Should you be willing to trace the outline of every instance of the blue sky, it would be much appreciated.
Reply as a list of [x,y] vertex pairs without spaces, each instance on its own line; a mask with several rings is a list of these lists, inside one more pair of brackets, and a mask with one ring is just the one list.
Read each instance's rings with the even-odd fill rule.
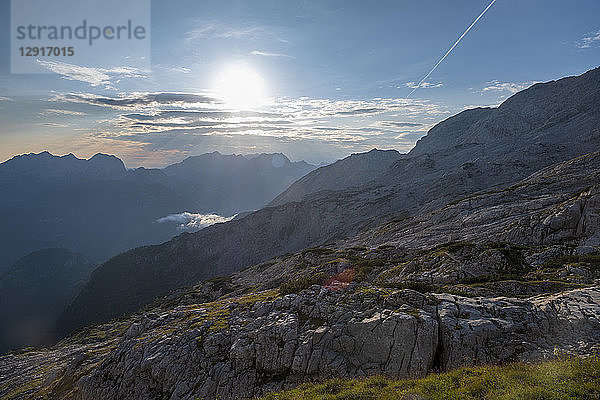
[[[488,4],[490,0],[432,1],[153,1],[151,5],[151,68],[138,68],[127,60],[115,59],[110,67],[45,61],[46,74],[10,74],[9,25],[9,1],[2,0],[0,87],[0,162],[16,154],[43,151],[88,157],[99,151],[120,156],[128,166],[162,166],[190,156],[216,150],[226,153],[283,152],[293,159],[319,163],[375,147],[408,151],[432,125],[466,108],[495,105],[532,83],[580,74],[600,64],[600,3],[596,0],[567,1],[531,0],[498,0],[414,94],[407,98],[413,88]],[[226,98],[239,93],[248,99],[239,105]]]

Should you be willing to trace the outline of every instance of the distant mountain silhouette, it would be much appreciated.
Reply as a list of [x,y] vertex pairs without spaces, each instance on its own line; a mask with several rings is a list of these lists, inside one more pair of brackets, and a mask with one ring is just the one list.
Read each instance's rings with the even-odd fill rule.
[[121,160],[111,155],[97,154],[87,160],[78,158],[71,154],[58,157],[45,151],[41,153],[20,155],[0,164],[0,269],[0,273],[22,256],[38,249],[49,247],[65,247],[81,253],[95,261],[100,262],[130,248],[146,244],[161,243],[182,232],[175,223],[156,223],[158,218],[183,212],[229,214],[260,208],[289,186],[294,181],[315,168],[304,162],[291,162],[283,154],[266,154],[247,156],[223,155],[218,152],[192,157],[164,169],[144,169],[127,170]]

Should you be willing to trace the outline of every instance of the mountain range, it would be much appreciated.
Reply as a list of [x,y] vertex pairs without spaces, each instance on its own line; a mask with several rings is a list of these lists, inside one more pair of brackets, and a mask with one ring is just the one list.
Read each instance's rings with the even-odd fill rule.
[[128,249],[142,245],[163,242],[180,233],[185,226],[161,218],[182,213],[230,216],[239,212],[260,208],[288,187],[290,183],[315,168],[304,162],[292,162],[282,154],[263,154],[247,156],[223,155],[217,152],[190,157],[181,162],[162,169],[126,169],[122,161],[114,156],[97,154],[88,160],[78,158],[71,154],[59,157],[46,152],[16,156],[0,165],[0,232],[0,273],[19,258],[33,251],[49,247],[67,248],[85,255],[96,262],[101,262]]
[[[466,110],[437,124],[408,154],[377,150],[353,156],[314,171],[295,183],[266,207],[237,220],[212,226],[192,234],[183,234],[163,244],[130,250],[99,266],[84,289],[60,318],[59,324],[64,333],[91,323],[104,322],[136,310],[173,289],[217,276],[227,274],[278,255],[324,244],[341,243],[368,229],[375,229],[386,223],[418,216],[479,191],[500,190],[545,167],[600,149],[600,69],[596,68],[580,76],[535,85],[512,96],[496,108],[481,108]],[[337,179],[341,175],[350,176],[345,180]],[[448,239],[437,236],[438,243]],[[356,175],[354,171],[363,169],[363,173]]]

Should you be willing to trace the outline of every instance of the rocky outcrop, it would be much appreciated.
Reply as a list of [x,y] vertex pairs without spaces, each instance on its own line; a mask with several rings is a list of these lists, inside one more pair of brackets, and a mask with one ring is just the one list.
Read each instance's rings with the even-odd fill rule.
[[[219,398],[224,399],[248,398],[268,392],[292,387],[302,382],[337,377],[352,377],[380,374],[396,377],[416,377],[465,365],[496,363],[519,360],[531,361],[554,357],[556,353],[589,354],[598,349],[600,338],[600,286],[525,299],[505,298],[468,298],[447,294],[424,294],[411,290],[380,289],[369,285],[352,284],[343,290],[331,290],[317,285],[299,293],[280,297],[273,291],[254,294],[208,303],[150,310],[130,320],[119,337],[110,339],[110,345],[93,347],[77,352],[72,344],[48,352],[45,360],[37,353],[4,356],[0,363],[4,375],[11,364],[14,368],[9,375],[18,375],[28,356],[45,372],[40,374],[40,387],[30,389],[29,394],[42,389],[53,398],[62,398],[65,382],[73,383],[68,398],[109,400],[122,398],[169,399]],[[9,384],[0,394],[4,396],[16,387]],[[65,359],[70,359],[51,367],[52,360]]]
[[594,152],[544,169],[505,189],[481,191],[462,198],[434,211],[388,223],[365,232],[346,242],[351,246],[358,244],[371,246],[390,245],[408,248],[426,248],[448,241],[479,241],[484,230],[486,240],[510,242],[525,245],[548,245],[566,243],[582,246],[598,245],[600,228],[600,184],[600,152]]

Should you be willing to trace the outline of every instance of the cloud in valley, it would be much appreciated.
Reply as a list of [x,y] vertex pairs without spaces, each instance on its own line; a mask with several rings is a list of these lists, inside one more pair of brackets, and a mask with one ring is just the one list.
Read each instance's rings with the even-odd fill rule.
[[188,231],[196,231],[217,223],[221,223],[229,221],[236,217],[234,215],[230,217],[225,217],[214,214],[199,214],[187,212],[177,214],[173,214],[157,219],[157,223],[176,223],[178,229]]

